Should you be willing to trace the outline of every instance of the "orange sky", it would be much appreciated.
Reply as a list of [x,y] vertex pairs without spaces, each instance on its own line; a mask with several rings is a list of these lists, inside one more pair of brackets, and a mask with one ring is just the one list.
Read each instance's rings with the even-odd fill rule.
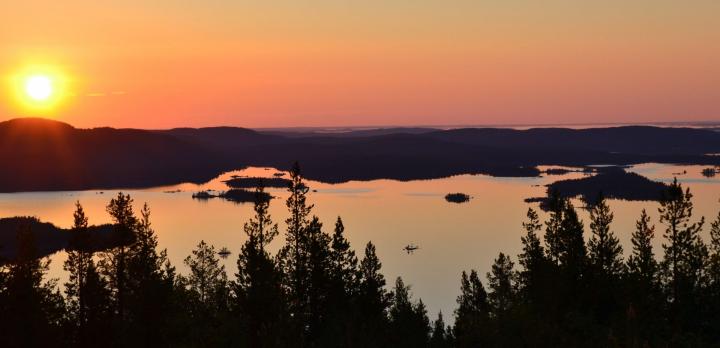
[[72,80],[70,95],[53,110],[29,110],[14,103],[5,85],[0,100],[0,120],[24,115],[51,117],[82,127],[100,126],[158,128],[181,126],[232,125],[254,127],[291,126],[501,124],[575,123],[720,120],[720,0],[676,1],[661,0],[607,1],[460,0],[346,1],[337,0],[255,1],[208,0],[102,1],[0,0],[0,74],[8,76],[30,64],[51,64]]

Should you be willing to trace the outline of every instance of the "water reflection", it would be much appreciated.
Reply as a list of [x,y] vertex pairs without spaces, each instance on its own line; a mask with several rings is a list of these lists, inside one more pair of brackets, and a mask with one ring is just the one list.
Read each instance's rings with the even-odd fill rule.
[[[523,199],[544,194],[544,185],[557,180],[583,177],[583,173],[571,172],[566,174],[532,178],[496,178],[480,175],[464,175],[441,179],[401,182],[390,180],[328,184],[309,182],[311,188],[310,201],[315,204],[315,211],[330,232],[337,215],[343,216],[347,236],[358,252],[369,239],[375,243],[388,280],[400,275],[413,287],[414,296],[422,298],[432,314],[441,309],[446,315],[452,313],[459,287],[459,275],[462,270],[474,268],[484,274],[500,250],[515,257],[520,251],[521,222],[529,205]],[[140,190],[121,190],[132,195],[138,208],[145,202],[149,203],[160,246],[168,249],[170,260],[183,272],[182,260],[201,239],[219,248],[227,247],[232,254],[224,262],[231,276],[235,269],[235,258],[244,239],[242,225],[252,214],[252,206],[216,199],[204,201],[191,199],[193,192],[204,190],[227,190],[223,181],[235,175],[271,177],[276,171],[262,168],[251,168],[246,170],[227,173],[203,185],[185,184]],[[102,192],[90,191],[0,194],[0,216],[31,215],[65,228],[71,226],[75,200],[81,201],[92,224],[111,222],[104,205],[120,190]],[[695,214],[712,220],[720,209],[720,179],[702,177],[703,166],[677,166],[657,164],[644,164],[627,169],[652,179],[668,182],[677,174],[680,181],[690,187],[695,196]],[[615,214],[614,230],[629,253],[630,236],[641,210],[646,207],[656,225],[658,204],[654,202],[633,202],[613,200],[609,203]],[[278,198],[271,200],[270,213],[283,229],[283,221],[287,217],[284,201],[287,195],[283,189],[269,188],[268,192]],[[51,276],[65,279],[62,269],[65,253],[52,255]],[[443,197],[449,192],[463,192],[474,198],[463,204],[448,203]],[[663,255],[660,249],[662,229],[658,228],[655,241],[656,255]],[[402,250],[409,243],[416,243],[421,249],[411,255]],[[270,248],[274,253],[283,242],[279,237]],[[580,216],[587,223],[589,214],[581,210]]]

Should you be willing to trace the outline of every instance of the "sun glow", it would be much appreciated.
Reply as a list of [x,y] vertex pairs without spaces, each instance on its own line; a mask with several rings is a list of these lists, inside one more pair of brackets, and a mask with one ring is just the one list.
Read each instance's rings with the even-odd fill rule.
[[60,69],[56,67],[47,65],[32,65],[24,68],[11,76],[9,80],[12,93],[20,110],[38,114],[45,116],[51,112],[56,111],[59,106],[71,95],[69,92],[69,80],[64,72]]

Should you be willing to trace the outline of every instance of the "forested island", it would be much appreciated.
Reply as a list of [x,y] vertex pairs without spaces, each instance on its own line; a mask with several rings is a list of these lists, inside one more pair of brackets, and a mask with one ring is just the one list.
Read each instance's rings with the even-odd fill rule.
[[[274,255],[266,247],[282,233],[268,212],[269,202],[258,198],[254,207],[255,216],[243,226],[246,239],[237,258],[237,268],[226,271],[214,246],[201,241],[184,262],[190,273],[181,273],[168,261],[165,250],[158,250],[148,205],[137,211],[131,196],[120,193],[107,204],[114,232],[123,243],[99,251],[81,203],[77,202],[64,268],[70,274],[65,285],[44,278],[49,264],[39,257],[37,224],[20,224],[15,232],[17,253],[0,268],[0,336],[4,347],[68,346],[165,347],[431,347],[538,346],[713,347],[720,342],[720,215],[709,224],[693,215],[692,194],[676,181],[665,189],[660,200],[660,221],[653,222],[643,210],[632,236],[632,248],[624,251],[612,229],[613,215],[604,199],[592,206],[587,230],[570,201],[562,195],[551,195],[548,221],[541,222],[535,210],[529,208],[526,221],[520,224],[522,253],[514,257],[501,252],[484,278],[474,270],[462,271],[458,286],[457,307],[453,313],[441,313],[431,320],[421,299],[416,299],[400,277],[388,283],[371,241],[357,254],[346,238],[345,226],[339,217],[330,230],[315,216],[298,166],[291,170],[284,246]],[[703,229],[709,229],[710,240],[705,241],[699,236]],[[662,238],[662,250],[653,249],[654,239]],[[264,192],[262,187],[255,189],[259,197]],[[234,280],[228,279],[228,271],[235,274]]]
[[570,179],[557,181],[547,185],[547,195],[543,197],[534,197],[526,199],[526,202],[539,202],[542,209],[549,210],[553,194],[558,194],[565,198],[573,198],[578,197],[587,204],[593,204],[599,200],[601,195],[608,198],[636,201],[659,201],[662,197],[663,192],[669,187],[664,183],[653,181],[636,173],[627,172],[623,167],[610,166],[594,168],[594,174],[578,179]]

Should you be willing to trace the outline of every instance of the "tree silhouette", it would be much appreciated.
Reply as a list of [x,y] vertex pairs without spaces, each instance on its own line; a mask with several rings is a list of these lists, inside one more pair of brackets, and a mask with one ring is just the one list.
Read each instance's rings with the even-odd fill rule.
[[429,348],[447,348],[451,347],[452,343],[452,338],[448,328],[445,323],[443,318],[442,311],[440,311],[437,318],[432,325],[432,332],[429,344]]
[[628,346],[650,345],[648,337],[657,337],[663,326],[661,311],[664,303],[660,292],[658,275],[659,267],[654,255],[652,243],[656,226],[650,224],[650,218],[644,208],[632,234],[631,242],[633,247],[627,262],[626,286],[628,290],[626,301],[626,318],[628,322]]
[[284,332],[288,330],[289,320],[282,287],[282,273],[266,249],[278,234],[278,226],[273,221],[268,211],[270,202],[261,198],[265,188],[261,186],[256,189],[256,198],[254,208],[255,216],[244,225],[244,232],[248,238],[241,248],[237,263],[238,269],[233,287],[235,297],[234,314],[239,319],[241,330],[245,335],[244,344],[251,347],[280,347],[287,343],[287,336]]
[[358,312],[356,321],[359,333],[358,338],[359,342],[357,346],[364,347],[382,347],[386,346],[385,337],[387,334],[387,308],[389,307],[391,297],[385,289],[386,281],[381,272],[382,265],[376,254],[376,247],[369,241],[365,247],[364,257],[360,263],[360,279],[357,297],[357,310]]
[[113,297],[113,310],[117,318],[116,324],[121,327],[120,332],[124,331],[124,327],[129,319],[127,311],[128,274],[127,265],[129,254],[128,246],[135,240],[136,229],[138,221],[132,209],[133,201],[131,197],[120,192],[117,197],[112,199],[106,208],[114,223],[114,229],[117,247],[106,252],[102,253],[99,265],[103,276],[107,278]]
[[229,298],[227,277],[224,266],[222,265],[213,246],[201,241],[193,251],[191,256],[185,258],[184,263],[190,271],[189,276],[180,278],[180,284],[187,289],[186,311],[190,317],[191,322],[198,323],[192,331],[190,341],[194,345],[220,345],[224,342],[223,321],[227,319]]
[[519,276],[522,289],[526,294],[527,299],[533,301],[538,300],[537,293],[539,284],[542,280],[543,272],[547,265],[548,261],[545,256],[545,251],[537,234],[542,228],[537,212],[529,207],[527,214],[528,221],[523,223],[523,227],[526,233],[521,239],[523,252],[518,257],[520,264],[523,268]]
[[457,347],[474,347],[487,345],[490,341],[490,333],[488,329],[490,308],[488,301],[487,294],[475,270],[471,270],[470,276],[463,270],[461,280],[461,293],[457,299],[458,308],[455,311],[455,324],[453,330],[453,334]]
[[311,271],[309,267],[309,236],[310,214],[314,205],[306,204],[309,188],[304,184],[299,166],[296,162],[290,172],[291,183],[288,190],[290,194],[286,202],[290,216],[286,219],[287,229],[285,236],[286,243],[278,254],[278,262],[284,275],[283,279],[287,295],[290,314],[292,321],[292,327],[288,329],[297,339],[295,343],[300,347],[306,347],[308,337],[306,324],[310,319],[310,315],[308,290],[310,286]]
[[426,347],[429,342],[429,334],[430,328],[425,307],[421,300],[415,304],[411,302],[410,288],[406,286],[399,276],[396,280],[392,304],[389,309],[390,331],[390,344],[394,347]]
[[597,201],[590,210],[590,228],[592,236],[588,243],[588,249],[591,266],[604,278],[615,279],[619,278],[624,270],[624,265],[622,257],[622,247],[618,239],[611,230],[611,226],[614,216],[609,207],[603,195],[599,193]]
[[675,179],[668,189],[663,193],[659,210],[661,223],[665,224],[666,228],[664,235],[665,241],[663,247],[665,255],[661,265],[663,279],[667,287],[668,296],[671,306],[670,320],[673,324],[673,329],[676,333],[682,330],[683,326],[690,325],[698,319],[694,314],[701,304],[697,303],[699,288],[702,284],[704,267],[708,256],[708,251],[699,234],[704,223],[704,216],[698,222],[691,222],[693,211],[692,195],[688,189],[684,191],[681,184]]
[[496,318],[502,319],[507,315],[515,301],[517,290],[516,274],[513,269],[514,264],[509,257],[500,252],[491,268],[491,272],[487,273],[488,284],[490,291],[488,295],[488,302],[491,314]]
[[70,330],[69,338],[74,346],[83,347],[92,347],[102,344],[110,333],[107,323],[110,318],[110,296],[106,288],[107,284],[98,272],[93,259],[92,244],[92,239],[88,231],[88,219],[80,203],[76,201],[76,210],[74,214],[74,223],[68,251],[68,256],[63,269],[69,273],[68,280],[65,284],[65,291]]
[[50,260],[41,260],[37,258],[36,244],[34,234],[29,226],[21,226],[17,233],[17,256],[8,264],[4,284],[4,288],[0,295],[0,309],[2,313],[0,320],[0,335],[4,347],[37,347],[51,345],[61,340],[62,334],[60,325],[65,314],[65,306],[62,296],[57,289],[55,280],[43,281],[49,267]]

